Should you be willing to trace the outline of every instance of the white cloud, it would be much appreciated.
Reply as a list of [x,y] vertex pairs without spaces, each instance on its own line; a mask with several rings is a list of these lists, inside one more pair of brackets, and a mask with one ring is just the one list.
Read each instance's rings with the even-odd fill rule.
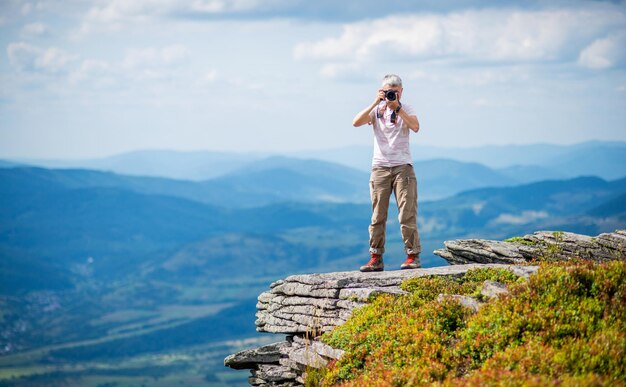
[[144,67],[152,67],[169,66],[183,59],[187,55],[187,51],[185,47],[181,45],[173,45],[160,48],[151,48],[131,49],[127,50],[126,55],[122,62],[123,68],[134,69]]
[[620,8],[597,7],[584,9],[556,9],[533,11],[503,9],[491,10],[476,10],[446,14],[420,14],[385,17],[380,19],[355,22],[344,26],[341,36],[298,44],[292,53],[296,59],[309,59],[325,61],[360,61],[417,59],[424,60],[449,60],[465,62],[522,62],[573,61],[588,42],[610,31],[626,27],[626,12]]
[[348,78],[357,78],[362,77],[362,67],[357,63],[328,63],[323,66],[320,72],[321,76],[328,79],[339,78],[345,79]]
[[218,76],[218,74],[216,70],[214,69],[210,69],[212,70],[207,71],[201,79],[203,81],[207,83],[212,83],[216,81]]
[[473,101],[473,105],[477,107],[489,107],[491,104],[489,100],[485,98],[478,98]]
[[[51,3],[57,3],[57,5],[66,5],[64,4],[70,1],[58,1],[54,2],[49,0],[45,1],[38,1],[28,2],[30,1],[23,2],[19,8],[20,13],[24,16],[28,16],[36,13],[45,11],[50,8]],[[16,2],[18,6],[22,2],[21,0]]]
[[173,0],[109,0],[101,2],[90,8],[83,17],[82,25],[79,29],[79,36],[87,34],[95,30],[118,30],[131,23],[143,23],[152,21],[159,18],[171,17],[175,18],[186,17],[198,17],[229,13],[236,13],[276,7],[290,0],[195,0],[191,1]]
[[38,23],[31,23],[24,26],[21,31],[21,34],[27,36],[41,36],[47,34],[49,30],[47,26],[45,24],[36,22]]
[[182,4],[189,4],[189,9],[195,11],[206,13],[213,13],[236,12],[247,11],[259,8],[265,5],[278,2],[274,1],[250,0],[195,0],[189,3],[187,2],[182,2]]
[[188,49],[182,45],[171,45],[162,47],[149,47],[128,49],[122,57],[116,60],[103,60],[91,58],[84,59],[78,67],[71,72],[68,79],[72,85],[80,84],[84,89],[91,86],[97,90],[116,88],[132,88],[144,81],[152,82],[156,80],[161,81],[176,81],[184,78],[185,74],[181,73],[181,62],[187,57]]
[[602,69],[626,65],[626,31],[603,38],[594,41],[581,52],[579,57],[578,62],[582,66],[594,69]]
[[70,65],[78,59],[78,56],[69,53],[61,49],[54,47],[44,49],[22,42],[8,44],[7,53],[9,61],[14,68],[20,71],[42,72],[49,73],[56,73],[68,71]]
[[116,83],[112,74],[114,70],[112,65],[108,62],[94,59],[87,59],[82,61],[81,65],[76,70],[70,74],[69,80],[71,84],[75,84],[87,81],[92,81],[97,87],[110,86]]
[[529,223],[538,220],[547,218],[550,215],[544,211],[522,211],[522,213],[517,215],[515,214],[507,214],[509,213],[500,214],[493,222],[497,224],[517,224],[517,225]]

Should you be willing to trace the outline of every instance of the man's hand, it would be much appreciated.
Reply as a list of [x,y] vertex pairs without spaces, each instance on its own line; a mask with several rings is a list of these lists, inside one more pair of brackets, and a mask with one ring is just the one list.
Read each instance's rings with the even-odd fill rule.
[[380,104],[380,102],[384,100],[385,94],[383,90],[379,89],[376,97],[374,101],[367,107],[357,114],[353,120],[353,126],[357,127],[361,126],[365,124],[371,124],[370,119],[370,112]]
[[387,107],[393,110],[397,109],[399,105],[399,99],[397,99],[393,101],[387,101],[386,103]]
[[384,89],[379,89],[377,95],[376,99],[375,100],[376,104],[380,103],[381,101],[385,100],[385,94],[383,90]]

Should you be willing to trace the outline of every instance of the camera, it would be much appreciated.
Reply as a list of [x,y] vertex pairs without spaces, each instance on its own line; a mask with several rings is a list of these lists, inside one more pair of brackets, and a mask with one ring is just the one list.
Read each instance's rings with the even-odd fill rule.
[[389,101],[395,101],[397,98],[397,91],[393,90],[389,90],[385,91],[385,99]]

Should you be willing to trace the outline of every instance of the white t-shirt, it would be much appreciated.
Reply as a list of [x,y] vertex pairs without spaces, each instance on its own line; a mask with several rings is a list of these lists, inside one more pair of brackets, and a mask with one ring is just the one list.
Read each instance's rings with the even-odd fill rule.
[[[392,167],[407,164],[412,164],[412,160],[410,151],[409,138],[410,129],[398,113],[395,124],[391,124],[391,119],[392,109],[387,108],[379,119],[376,114],[385,102],[381,100],[381,103],[370,112],[370,119],[373,127],[374,137],[374,149],[372,163],[372,167]],[[408,115],[414,115],[414,111],[410,105],[402,104],[402,108]]]

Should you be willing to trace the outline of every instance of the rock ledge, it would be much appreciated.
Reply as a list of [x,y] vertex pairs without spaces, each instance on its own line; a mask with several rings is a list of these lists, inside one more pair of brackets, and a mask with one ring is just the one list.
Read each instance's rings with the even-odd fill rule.
[[475,263],[492,263],[521,264],[539,258],[554,260],[566,260],[574,258],[589,259],[599,261],[622,259],[626,256],[626,230],[618,230],[612,233],[604,233],[594,237],[574,233],[553,231],[539,231],[513,240],[509,242],[478,239],[444,241],[445,248],[433,251],[437,255],[447,260],[451,265]]
[[254,386],[296,386],[304,383],[303,375],[307,367],[320,368],[327,366],[331,362],[341,358],[343,351],[331,347],[318,340],[320,335],[344,323],[355,309],[365,305],[375,294],[403,294],[400,285],[403,281],[412,278],[435,275],[448,276],[463,276],[469,269],[489,267],[508,269],[521,276],[528,277],[537,270],[538,266],[520,266],[501,264],[467,264],[423,269],[362,273],[358,271],[303,275],[293,275],[270,285],[270,289],[258,296],[256,325],[257,331],[286,334],[286,340],[254,349],[245,350],[229,356],[225,360],[225,365],[235,369],[251,369],[250,384]]

